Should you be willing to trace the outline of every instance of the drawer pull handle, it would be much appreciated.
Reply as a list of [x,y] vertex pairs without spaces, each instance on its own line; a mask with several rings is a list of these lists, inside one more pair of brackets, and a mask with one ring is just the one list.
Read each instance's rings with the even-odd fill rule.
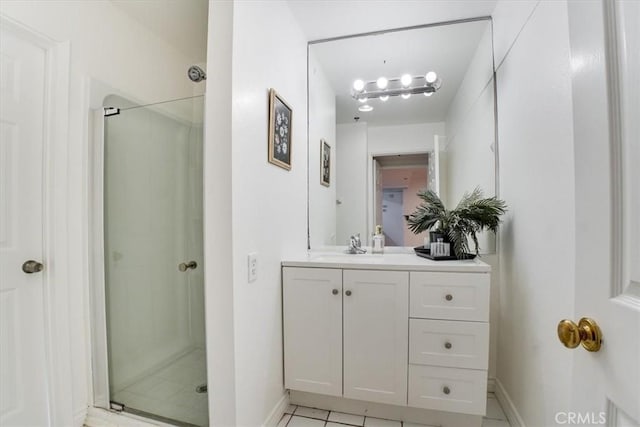
[[450,342],[446,342],[444,345],[444,346],[446,349],[450,349],[452,348],[452,344]]
[[445,298],[447,301],[451,301],[453,300],[453,296],[451,294],[447,294],[445,297]]
[[353,293],[349,290],[348,290],[345,292],[346,296],[351,296],[352,294]]
[[449,387],[445,386],[443,389],[443,393],[446,395],[449,395],[451,391],[450,391]]
[[338,289],[333,289],[332,292],[333,295],[337,295],[339,293]]

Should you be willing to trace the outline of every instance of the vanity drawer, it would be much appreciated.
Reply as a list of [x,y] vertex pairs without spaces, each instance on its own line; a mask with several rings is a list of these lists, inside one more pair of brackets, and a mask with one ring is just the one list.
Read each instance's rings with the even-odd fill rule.
[[451,321],[416,319],[410,319],[409,352],[409,363],[416,364],[475,369],[488,369],[489,324],[482,322]]
[[489,299],[490,275],[483,273],[449,273],[427,272],[410,272],[410,317],[419,318],[480,321],[489,321]]
[[476,370],[413,365],[409,365],[408,406],[444,411],[464,413],[478,415],[486,415],[487,370]]

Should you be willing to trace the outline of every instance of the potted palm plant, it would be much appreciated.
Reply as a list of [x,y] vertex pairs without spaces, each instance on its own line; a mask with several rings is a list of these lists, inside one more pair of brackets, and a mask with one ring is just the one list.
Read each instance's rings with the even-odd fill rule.
[[444,241],[450,243],[454,254],[458,259],[465,258],[469,250],[468,237],[473,241],[476,256],[479,252],[477,233],[486,230],[496,232],[502,215],[508,210],[505,202],[495,197],[484,198],[482,190],[477,188],[472,192],[464,195],[454,210],[447,210],[438,195],[431,190],[424,190],[417,193],[423,202],[407,218],[408,228],[416,234],[429,230],[443,236]]

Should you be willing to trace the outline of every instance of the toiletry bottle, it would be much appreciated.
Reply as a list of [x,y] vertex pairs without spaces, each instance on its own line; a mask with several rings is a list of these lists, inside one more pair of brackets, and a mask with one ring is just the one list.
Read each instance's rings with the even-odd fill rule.
[[380,225],[377,225],[375,234],[372,239],[372,253],[383,253],[384,251],[384,236],[382,233],[382,229]]

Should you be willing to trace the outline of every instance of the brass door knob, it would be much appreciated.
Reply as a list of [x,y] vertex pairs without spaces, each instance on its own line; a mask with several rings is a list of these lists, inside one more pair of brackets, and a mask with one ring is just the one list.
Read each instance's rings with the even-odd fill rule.
[[36,273],[42,271],[44,267],[42,263],[32,260],[27,260],[29,261],[25,261],[22,265],[22,270],[24,273],[31,274]]
[[565,318],[558,323],[557,331],[558,337],[564,346],[571,349],[576,348],[580,343],[587,351],[596,352],[601,348],[602,340],[602,333],[596,322],[592,319],[584,317],[580,319],[577,325],[572,321]]

